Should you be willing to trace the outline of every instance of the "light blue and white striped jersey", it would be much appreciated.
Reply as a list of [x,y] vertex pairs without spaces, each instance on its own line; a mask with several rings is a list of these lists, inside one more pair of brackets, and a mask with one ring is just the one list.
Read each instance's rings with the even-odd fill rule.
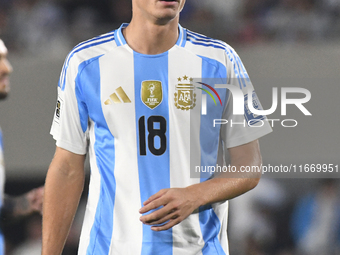
[[[165,188],[184,187],[204,181],[204,178],[191,178],[189,169],[192,161],[199,166],[216,165],[221,155],[222,139],[226,149],[255,140],[271,131],[269,126],[259,129],[247,127],[233,128],[220,126],[212,127],[213,119],[245,120],[245,116],[233,116],[230,106],[230,93],[225,89],[215,89],[219,96],[219,102],[216,106],[212,97],[207,98],[208,115],[201,115],[203,85],[193,83],[196,78],[215,78],[227,80],[249,78],[236,52],[225,43],[191,32],[179,26],[179,37],[177,43],[169,51],[156,55],[143,55],[132,50],[123,38],[122,29],[128,25],[124,23],[119,29],[80,44],[73,49],[66,59],[60,77],[58,89],[58,102],[51,130],[58,146],[77,154],[89,154],[91,169],[91,176],[88,200],[79,248],[79,254],[122,254],[126,255],[147,254],[181,255],[196,254],[228,254],[227,229],[228,202],[218,203],[200,208],[179,224],[167,231],[155,232],[140,222],[139,210],[146,199],[160,190]],[[244,84],[240,82],[240,88],[245,89],[252,86],[250,82]]]

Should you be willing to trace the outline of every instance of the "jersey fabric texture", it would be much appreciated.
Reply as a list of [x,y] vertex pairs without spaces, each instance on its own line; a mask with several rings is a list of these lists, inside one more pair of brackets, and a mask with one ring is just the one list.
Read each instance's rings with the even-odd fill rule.
[[223,42],[194,33],[179,26],[179,37],[177,43],[169,51],[156,55],[146,55],[135,52],[130,48],[123,37],[122,30],[128,24],[123,24],[119,29],[79,44],[69,54],[65,61],[59,81],[57,106],[51,130],[53,136],[58,146],[77,154],[89,154],[91,173],[88,201],[79,246],[79,254],[122,254],[126,255],[147,254],[177,255],[200,254],[228,254],[227,227],[228,202],[218,203],[200,208],[192,213],[187,219],[167,231],[155,232],[141,223],[139,211],[144,201],[161,189],[179,187],[184,187],[204,181],[208,176],[197,178],[190,178],[190,164],[201,166],[215,166],[225,149],[251,142],[272,131],[267,123],[261,128],[240,127],[232,128],[226,125],[213,126],[213,119],[224,119],[242,122],[246,116],[233,116],[231,109],[231,94],[225,89],[215,89],[220,98],[215,101],[210,95],[206,98],[207,114],[201,114],[203,95],[209,93],[213,95],[209,87],[194,82],[196,78],[215,78],[227,81],[231,79],[238,80],[240,89],[253,89],[241,60],[232,48]]

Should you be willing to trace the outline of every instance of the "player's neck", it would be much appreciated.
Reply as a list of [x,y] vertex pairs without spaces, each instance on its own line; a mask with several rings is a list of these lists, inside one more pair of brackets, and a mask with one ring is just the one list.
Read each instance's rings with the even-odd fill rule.
[[177,18],[164,25],[158,25],[151,22],[140,22],[136,19],[133,19],[126,29],[122,30],[127,43],[134,51],[144,54],[153,55],[162,53],[167,51],[175,45],[177,41],[178,37],[178,20]]

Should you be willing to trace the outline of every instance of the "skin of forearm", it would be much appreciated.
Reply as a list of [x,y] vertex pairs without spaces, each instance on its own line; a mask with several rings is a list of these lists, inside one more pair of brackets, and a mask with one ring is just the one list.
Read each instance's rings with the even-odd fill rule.
[[192,191],[193,194],[196,194],[197,202],[197,207],[224,201],[229,200],[241,195],[254,188],[255,188],[259,180],[260,179],[254,178],[215,178],[205,182],[188,187],[188,189]]
[[52,162],[47,175],[45,185],[45,190],[43,212],[43,240],[42,255],[54,255],[61,254],[63,248],[78,205],[83,188],[84,182],[83,162],[75,165],[61,159],[57,153]]
[[[256,187],[261,177],[261,173],[250,173],[238,174],[231,177],[229,173],[223,173],[217,177],[198,184],[187,187],[197,198],[197,205],[201,206],[231,199],[243,194]],[[254,141],[244,146],[240,146],[235,149],[230,151],[231,159],[231,165],[240,170],[241,166],[261,166],[262,161],[258,141]]]

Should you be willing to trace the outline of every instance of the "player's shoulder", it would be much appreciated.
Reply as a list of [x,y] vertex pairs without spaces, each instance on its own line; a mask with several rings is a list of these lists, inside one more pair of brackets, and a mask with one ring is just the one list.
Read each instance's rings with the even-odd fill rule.
[[230,61],[232,62],[236,60],[238,56],[234,48],[224,41],[219,39],[215,39],[205,35],[186,29],[186,48],[198,55],[204,56],[210,58],[215,59],[222,62],[226,61]]
[[59,86],[64,90],[66,82],[66,77],[68,74],[72,76],[76,75],[78,71],[78,67],[83,63],[100,56],[105,54],[109,51],[117,46],[115,40],[115,30],[110,32],[103,34],[82,42],[77,45],[70,51],[65,60],[61,73],[59,82]]
[[102,55],[106,53],[112,49],[117,46],[115,40],[115,30],[92,38],[91,38],[76,45],[69,53],[66,59],[66,62],[74,61],[78,62],[82,62],[95,57]]
[[227,43],[219,39],[217,39],[207,36],[203,34],[192,31],[188,29],[186,29],[186,43],[191,46],[191,45],[194,46],[199,49],[200,48],[209,51],[214,52],[212,51],[221,52],[235,52],[235,50]]

